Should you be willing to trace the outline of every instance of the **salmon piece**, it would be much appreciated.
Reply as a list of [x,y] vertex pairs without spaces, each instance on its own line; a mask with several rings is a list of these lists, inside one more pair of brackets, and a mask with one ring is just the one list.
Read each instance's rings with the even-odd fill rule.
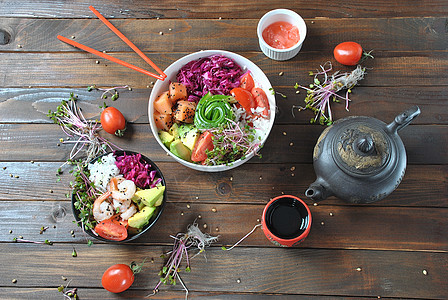
[[178,122],[193,123],[196,107],[196,103],[188,101],[182,100],[177,102],[177,108],[174,110],[173,117],[176,122]]
[[172,114],[162,114],[157,111],[155,111],[154,114],[154,118],[156,125],[156,126],[159,130],[163,130],[168,131],[171,127],[173,124]]
[[185,86],[183,84],[175,82],[171,82],[169,86],[169,92],[171,101],[174,103],[180,100],[187,100],[187,90]]
[[163,114],[172,114],[172,108],[173,104],[170,99],[169,97],[169,93],[168,90],[157,97],[154,102],[154,109],[160,113]]

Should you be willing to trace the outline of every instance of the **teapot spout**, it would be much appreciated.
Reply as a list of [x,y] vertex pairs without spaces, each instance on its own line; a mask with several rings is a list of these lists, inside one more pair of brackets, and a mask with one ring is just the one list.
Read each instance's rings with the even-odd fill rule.
[[324,185],[322,181],[318,179],[313,183],[312,183],[306,191],[304,195],[308,197],[315,201],[319,201],[323,200],[332,195],[331,191],[327,188]]

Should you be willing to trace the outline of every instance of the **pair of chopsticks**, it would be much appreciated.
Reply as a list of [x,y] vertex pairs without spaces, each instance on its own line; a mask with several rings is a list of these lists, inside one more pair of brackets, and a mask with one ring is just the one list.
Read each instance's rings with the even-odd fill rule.
[[60,35],[57,36],[58,39],[66,43],[90,53],[94,54],[103,58],[124,66],[139,72],[153,77],[163,81],[167,76],[164,72],[160,69],[141,51],[113,25],[96,10],[93,6],[89,6],[89,9],[108,27],[130,47],[143,59],[150,65],[159,73],[158,75],[133,65],[94,49],[81,44],[65,37]]

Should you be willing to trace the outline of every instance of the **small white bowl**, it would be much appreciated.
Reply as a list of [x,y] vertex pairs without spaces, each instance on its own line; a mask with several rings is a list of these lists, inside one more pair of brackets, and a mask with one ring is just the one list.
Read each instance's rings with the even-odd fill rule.
[[[287,9],[275,9],[265,14],[260,20],[257,27],[257,33],[260,47],[263,53],[268,57],[272,59],[281,61],[290,59],[297,55],[301,48],[304,41],[306,37],[307,29],[306,25],[302,17],[295,12]],[[272,24],[280,21],[284,21],[289,23],[297,27],[299,31],[300,39],[298,43],[291,48],[283,49],[278,49],[270,46],[263,40],[262,34],[265,28]]]
[[193,60],[197,60],[201,58],[208,57],[214,55],[223,55],[233,60],[242,68],[244,73],[249,70],[251,73],[257,86],[263,89],[267,95],[270,107],[270,116],[269,125],[267,129],[267,134],[261,142],[262,146],[264,144],[274,124],[276,103],[275,97],[270,91],[272,86],[267,77],[260,68],[247,58],[231,52],[220,50],[204,50],[187,55],[172,63],[164,72],[168,77],[163,81],[157,80],[150,94],[148,109],[148,114],[150,126],[154,137],[159,144],[170,156],[183,165],[198,171],[215,172],[226,171],[241,165],[253,157],[255,153],[253,152],[246,156],[245,159],[240,159],[234,162],[230,165],[204,166],[205,165],[191,163],[179,158],[170,152],[165,146],[159,138],[158,131],[153,116],[154,110],[153,103],[156,97],[162,93],[168,90],[170,81],[176,82],[176,76],[181,67]]

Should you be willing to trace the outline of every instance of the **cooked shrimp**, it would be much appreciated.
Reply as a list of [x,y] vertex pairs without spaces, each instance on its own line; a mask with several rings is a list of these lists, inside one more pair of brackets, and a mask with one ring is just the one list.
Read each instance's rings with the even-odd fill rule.
[[92,209],[94,219],[98,222],[111,218],[113,216],[114,212],[112,205],[109,201],[108,199],[111,194],[110,192],[105,192],[95,200],[93,206],[93,211]]
[[129,208],[125,211],[121,213],[121,217],[123,220],[127,220],[134,215],[137,211],[137,209],[135,205],[133,204],[131,204]]
[[134,182],[130,180],[125,180],[121,178],[113,177],[110,182],[109,188],[114,199],[119,201],[123,201],[131,199],[134,195],[136,191],[136,186]]
[[115,199],[113,199],[113,206],[116,212],[118,213],[122,213],[126,211],[129,207],[131,204],[131,200],[129,199],[130,200],[119,201]]

